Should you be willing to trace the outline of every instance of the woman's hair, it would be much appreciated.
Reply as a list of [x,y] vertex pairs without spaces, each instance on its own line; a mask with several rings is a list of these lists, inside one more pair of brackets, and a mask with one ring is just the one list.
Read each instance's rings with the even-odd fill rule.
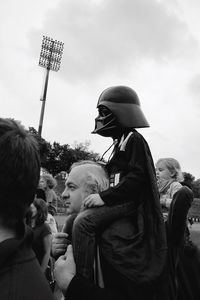
[[48,188],[52,189],[56,187],[57,183],[56,179],[50,174],[49,173],[45,173],[40,177],[42,178],[46,181]]
[[176,181],[181,182],[184,180],[183,174],[182,173],[180,164],[176,159],[172,158],[160,158],[157,162],[157,164],[161,162],[163,162],[167,168],[170,172],[170,173],[174,173],[173,177]]
[[48,213],[48,207],[46,203],[43,199],[37,198],[35,198],[33,202],[33,203],[37,210],[36,223],[36,225],[40,225],[44,223],[46,221]]
[[43,199],[46,203],[46,195],[44,190],[40,188],[37,188],[36,193],[36,198],[38,198]]

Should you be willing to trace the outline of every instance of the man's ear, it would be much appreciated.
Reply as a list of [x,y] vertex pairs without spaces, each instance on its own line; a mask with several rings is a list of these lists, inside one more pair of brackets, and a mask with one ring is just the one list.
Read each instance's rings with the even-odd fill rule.
[[98,189],[98,183],[94,175],[93,174],[89,174],[85,179],[84,188],[84,192],[85,190],[86,196],[87,196],[91,194],[94,194],[99,192]]
[[95,181],[93,180],[91,181],[87,181],[84,186],[85,192],[89,194],[87,195],[94,194],[98,193],[98,184],[96,180]]

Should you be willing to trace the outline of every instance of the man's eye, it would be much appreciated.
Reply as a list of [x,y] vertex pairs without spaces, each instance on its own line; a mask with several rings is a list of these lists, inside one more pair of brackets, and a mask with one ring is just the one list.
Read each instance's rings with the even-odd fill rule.
[[75,190],[75,186],[69,186],[70,191],[71,190]]

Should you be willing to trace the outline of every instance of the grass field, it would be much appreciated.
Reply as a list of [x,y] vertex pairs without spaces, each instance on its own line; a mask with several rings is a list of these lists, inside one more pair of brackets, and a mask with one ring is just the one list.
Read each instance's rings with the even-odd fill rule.
[[192,241],[197,245],[200,250],[200,223],[194,223],[191,228],[189,228],[191,236]]

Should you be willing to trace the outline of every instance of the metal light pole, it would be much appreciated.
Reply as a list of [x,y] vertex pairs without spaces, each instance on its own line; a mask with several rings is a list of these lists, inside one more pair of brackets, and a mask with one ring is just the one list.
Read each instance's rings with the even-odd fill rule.
[[43,123],[44,114],[46,99],[47,91],[49,76],[49,72],[50,70],[54,71],[58,71],[60,68],[61,61],[64,45],[64,43],[58,41],[48,37],[44,36],[43,37],[41,49],[39,61],[39,66],[46,68],[45,81],[42,94],[42,95],[40,99],[42,102],[39,124],[38,132],[39,136],[41,136]]

